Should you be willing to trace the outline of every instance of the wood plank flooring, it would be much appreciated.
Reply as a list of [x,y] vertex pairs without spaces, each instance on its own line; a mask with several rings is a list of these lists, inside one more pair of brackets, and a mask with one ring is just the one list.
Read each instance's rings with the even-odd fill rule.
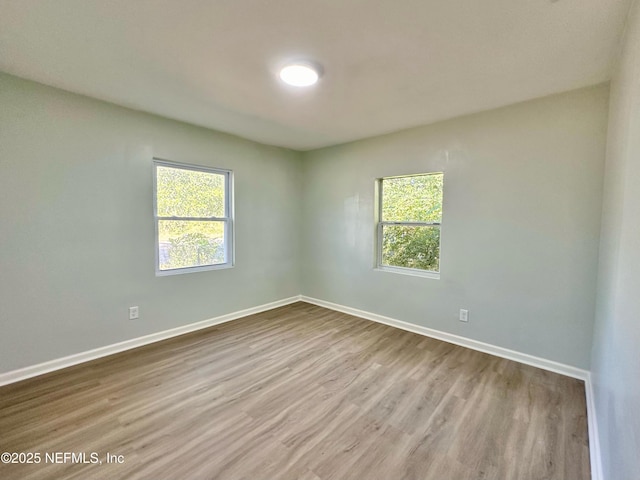
[[[42,463],[26,465],[0,464],[0,479],[86,479],[347,480],[494,480],[581,480],[590,478],[584,385],[580,381],[308,304],[298,303],[0,388],[0,452],[39,452]],[[45,452],[87,453],[96,452],[103,464],[45,462]],[[106,463],[106,452],[124,457],[124,463]]]

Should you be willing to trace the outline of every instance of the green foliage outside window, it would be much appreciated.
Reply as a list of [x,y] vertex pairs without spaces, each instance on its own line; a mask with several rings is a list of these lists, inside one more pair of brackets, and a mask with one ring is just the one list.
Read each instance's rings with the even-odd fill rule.
[[[391,178],[386,178],[381,181],[382,191],[381,220],[385,222],[409,222],[440,223],[442,219],[443,173]],[[382,265],[393,266],[439,272],[440,251],[440,226],[398,224],[382,224]]]
[[205,221],[197,219],[216,217],[221,218],[225,217],[225,175],[211,172],[201,171],[158,165],[156,171],[157,217],[191,217],[193,220],[169,219],[159,219],[158,224],[159,266],[160,270],[166,270],[204,265],[220,264],[225,262],[224,247],[225,229],[226,223],[222,221]]

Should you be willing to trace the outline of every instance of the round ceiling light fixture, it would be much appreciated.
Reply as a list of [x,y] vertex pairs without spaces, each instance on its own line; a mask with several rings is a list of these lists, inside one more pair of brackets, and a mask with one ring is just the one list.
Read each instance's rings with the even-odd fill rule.
[[286,84],[297,87],[306,87],[314,85],[319,80],[320,74],[319,68],[311,64],[299,62],[297,63],[290,64],[280,69],[280,79]]

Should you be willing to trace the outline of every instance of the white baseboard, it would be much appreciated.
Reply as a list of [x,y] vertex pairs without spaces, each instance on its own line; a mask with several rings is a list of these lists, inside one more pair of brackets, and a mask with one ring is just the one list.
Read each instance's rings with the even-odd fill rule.
[[591,480],[604,480],[601,458],[601,452],[598,427],[597,414],[591,373],[590,372],[585,382],[585,386],[587,411],[589,442],[591,469]]
[[300,295],[265,304],[182,326],[132,339],[110,345],[52,360],[46,362],[0,374],[0,386],[12,383],[57,370],[131,349],[181,335],[238,319],[247,316],[300,301]]
[[436,339],[525,364],[585,381],[587,380],[589,373],[588,371],[542,358],[523,353],[437,330],[391,318],[377,314],[302,295],[300,300],[302,301],[359,317]]

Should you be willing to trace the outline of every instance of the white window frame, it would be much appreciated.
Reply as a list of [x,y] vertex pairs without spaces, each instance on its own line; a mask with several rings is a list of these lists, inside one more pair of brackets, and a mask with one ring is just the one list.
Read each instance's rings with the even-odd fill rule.
[[[442,222],[383,221],[382,211],[383,207],[383,181],[387,179],[434,175],[444,175],[444,172],[429,172],[425,173],[391,176],[379,178],[376,181],[377,206],[376,219],[377,224],[376,229],[376,270],[435,279],[440,279],[440,272],[442,269],[442,265],[441,261],[442,257]],[[440,236],[440,255],[438,263],[440,270],[436,271],[432,271],[414,268],[383,265],[383,227],[386,225],[427,226],[439,228]]]
[[[233,193],[233,171],[224,169],[180,163],[153,157],[153,200],[155,235],[155,276],[164,276],[212,270],[228,269],[234,267],[234,252]],[[158,216],[157,193],[157,170],[158,166],[216,174],[224,176],[225,198],[225,208],[224,217],[194,217]],[[199,221],[225,222],[224,251],[224,263],[209,265],[202,265],[164,270],[160,270],[159,259],[159,223],[162,220]]]

